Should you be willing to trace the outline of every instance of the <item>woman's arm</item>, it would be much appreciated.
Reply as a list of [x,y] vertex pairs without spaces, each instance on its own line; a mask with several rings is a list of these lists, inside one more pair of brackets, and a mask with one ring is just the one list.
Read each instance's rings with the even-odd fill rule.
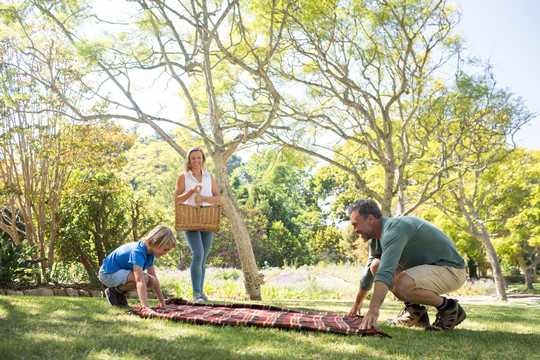
[[175,204],[184,203],[196,192],[197,187],[200,187],[197,185],[187,191],[186,192],[185,185],[185,174],[184,173],[180,174],[177,180],[176,185],[174,192],[175,200]]

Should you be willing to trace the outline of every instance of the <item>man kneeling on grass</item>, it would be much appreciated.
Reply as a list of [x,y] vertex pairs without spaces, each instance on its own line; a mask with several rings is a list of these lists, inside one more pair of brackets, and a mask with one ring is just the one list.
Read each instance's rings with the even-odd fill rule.
[[[148,287],[152,289],[160,303],[161,308],[166,308],[165,301],[154,268],[154,258],[158,258],[166,254],[177,245],[175,236],[171,229],[165,226],[160,225],[151,231],[142,241],[125,244],[115,250],[105,258],[99,272],[99,279],[107,287],[105,294],[110,305],[117,306],[128,306],[126,293],[136,289],[142,306],[149,307],[147,292]],[[147,273],[143,273],[146,269]]]
[[[466,318],[466,313],[456,300],[439,296],[459,289],[466,281],[466,264],[449,237],[432,224],[419,218],[406,216],[393,218],[383,217],[378,205],[371,199],[360,199],[351,204],[348,210],[354,231],[369,243],[369,258],[361,278],[359,291],[354,304],[349,313],[352,316],[359,314],[364,300],[373,285],[374,288],[369,308],[361,323],[361,329],[377,328],[377,323],[380,308],[389,290],[399,299],[405,302],[405,308],[402,315],[386,321],[390,324],[424,327],[428,330],[443,331],[451,331]],[[436,320],[430,325],[427,309],[424,305],[429,305],[437,308]]]

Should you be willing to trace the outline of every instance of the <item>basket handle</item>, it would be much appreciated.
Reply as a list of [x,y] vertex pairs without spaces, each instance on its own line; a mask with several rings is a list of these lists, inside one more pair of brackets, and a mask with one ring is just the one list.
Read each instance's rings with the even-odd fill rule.
[[201,187],[199,187],[201,186],[197,187],[197,194],[195,198],[197,206],[200,206],[202,201],[201,202],[201,197],[200,193],[201,191]]

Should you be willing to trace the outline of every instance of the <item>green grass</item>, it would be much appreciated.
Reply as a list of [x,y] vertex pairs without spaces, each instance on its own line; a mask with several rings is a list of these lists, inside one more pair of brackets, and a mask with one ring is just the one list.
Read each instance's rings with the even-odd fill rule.
[[[394,338],[388,339],[374,337],[342,336],[330,334],[250,327],[214,326],[201,326],[156,319],[146,319],[124,314],[122,310],[107,306],[105,299],[56,297],[0,296],[0,358],[5,359],[209,359],[454,359],[528,359],[537,354],[540,341],[540,306],[507,304],[495,305],[463,305],[469,316],[453,333],[432,333],[417,329],[391,327],[381,324],[381,329]],[[317,311],[348,312],[352,301],[336,300],[289,300],[270,302],[279,306]],[[383,306],[380,320],[395,316],[402,306],[398,301],[387,300]],[[130,300],[131,305],[137,305],[139,300]],[[434,319],[434,310],[429,314]]]
[[524,284],[511,284],[509,285],[507,290],[510,291],[527,293],[540,295],[540,283],[534,283],[533,285],[533,289],[526,289],[526,285]]

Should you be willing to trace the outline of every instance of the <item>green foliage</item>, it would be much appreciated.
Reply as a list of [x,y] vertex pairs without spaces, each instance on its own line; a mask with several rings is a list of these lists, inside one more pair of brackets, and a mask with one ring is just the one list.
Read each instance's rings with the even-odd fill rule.
[[6,234],[0,230],[0,287],[12,287],[16,285],[26,285],[35,280],[37,273],[37,265],[45,259],[36,259],[39,251],[36,244],[29,244],[26,239],[17,245]]
[[274,221],[268,230],[268,234],[261,242],[261,247],[265,250],[258,259],[258,263],[264,261],[264,264],[274,267],[280,267],[289,264],[289,265],[294,264],[295,265],[304,264],[307,259],[307,253],[305,249],[299,241],[297,237],[293,236],[281,221]]
[[[350,174],[329,165],[318,168],[313,178],[310,183],[310,187],[313,192],[315,197],[319,199],[328,213],[327,217],[333,218],[337,221],[348,221],[349,217],[347,210],[349,205],[361,196],[360,190],[356,181]],[[362,157],[356,152],[349,157],[358,164],[364,163]],[[364,173],[366,169],[364,165],[357,166],[359,172]]]
[[309,243],[314,252],[322,261],[332,263],[337,263],[346,259],[347,255],[342,245],[343,239],[342,232],[332,226],[321,227],[313,232],[309,238]]
[[129,185],[119,180],[114,173],[97,174],[89,178],[87,173],[81,172],[73,180],[72,186],[78,200],[73,207],[69,201],[63,209],[67,220],[60,229],[56,245],[56,249],[58,260],[68,263],[73,262],[80,262],[85,268],[92,283],[97,283],[97,274],[99,267],[106,256],[120,245],[130,241],[138,241],[155,226],[163,221],[164,217],[160,211],[154,208],[148,197],[134,192]]
[[[540,235],[540,152],[517,149],[506,157],[503,161],[491,167],[485,176],[484,181],[492,186],[492,190],[487,198],[492,211],[498,220],[489,224],[488,227],[491,232],[497,233],[498,237],[494,241],[494,246],[502,259],[531,273],[534,262],[539,262]],[[511,172],[512,176],[508,176]]]
[[158,206],[172,215],[173,209],[174,188],[178,175],[183,171],[184,161],[178,153],[169,145],[165,142],[154,137],[141,137],[134,144],[134,146],[125,152],[126,164],[120,172],[119,178],[130,183],[133,189],[138,192],[144,192],[149,195]]

